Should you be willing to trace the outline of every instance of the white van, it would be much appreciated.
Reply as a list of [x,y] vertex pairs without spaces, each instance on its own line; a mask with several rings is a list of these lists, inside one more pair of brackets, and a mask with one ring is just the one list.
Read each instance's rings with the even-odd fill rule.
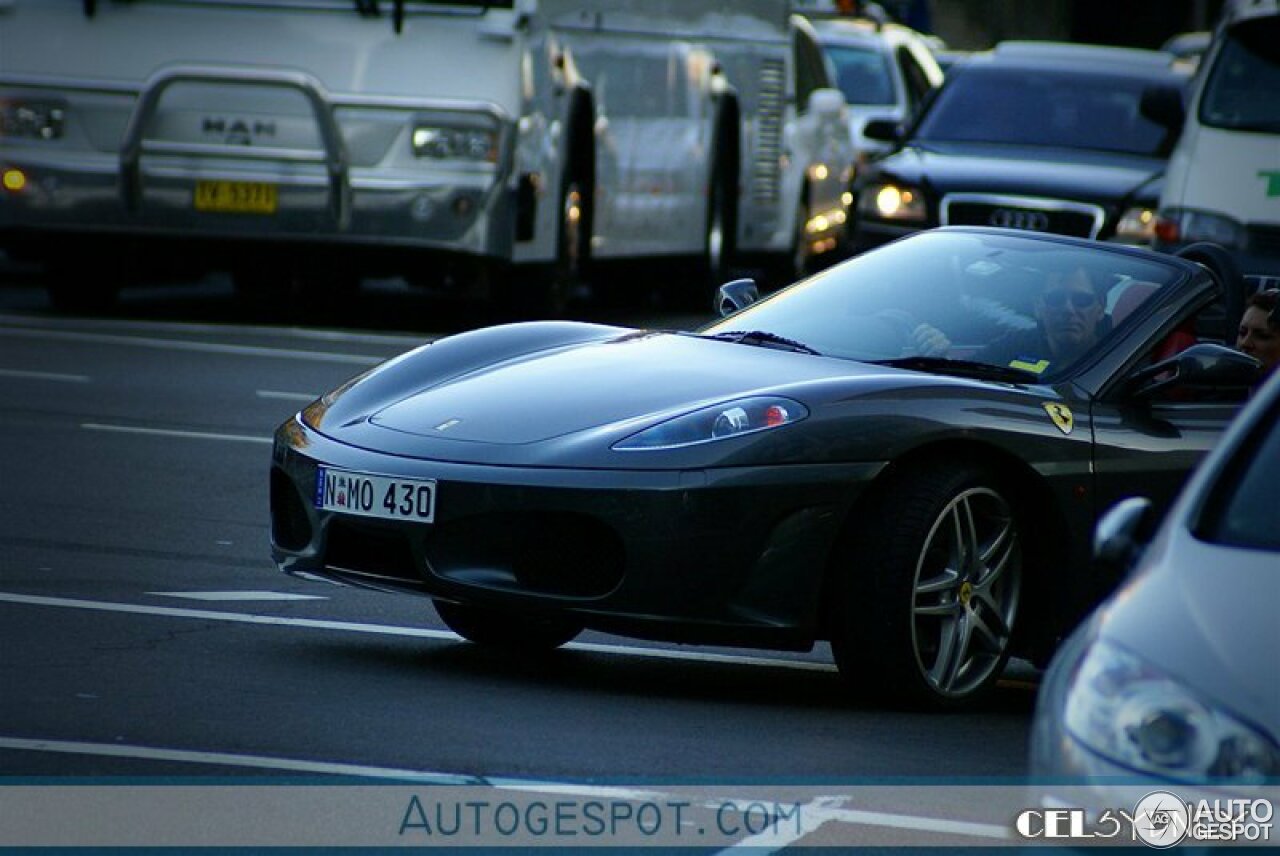
[[0,246],[14,258],[45,262],[54,301],[73,308],[110,299],[127,269],[161,261],[232,272],[239,286],[258,293],[287,282],[304,299],[309,278],[387,272],[491,295],[496,284],[511,300],[571,280],[592,261],[683,258],[715,271],[733,254],[787,263],[835,244],[850,153],[842,96],[833,88],[811,30],[785,0],[182,0],[0,0]]
[[1246,274],[1280,275],[1280,0],[1243,0],[1228,6],[1198,72],[1182,133],[1169,163],[1159,207],[1156,247],[1172,251],[1196,241],[1211,241],[1231,249]]

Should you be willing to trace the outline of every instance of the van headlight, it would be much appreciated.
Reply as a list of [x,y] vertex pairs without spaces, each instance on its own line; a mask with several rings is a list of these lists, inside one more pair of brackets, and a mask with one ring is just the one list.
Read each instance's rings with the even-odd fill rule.
[[1280,749],[1267,735],[1206,699],[1179,680],[1132,653],[1104,640],[1095,640],[1078,663],[1066,696],[1063,718],[1067,732],[1092,751],[1130,769],[1169,779],[1198,780],[1212,778],[1241,783],[1256,783],[1280,773]]
[[1128,243],[1149,244],[1155,239],[1156,233],[1155,229],[1157,220],[1156,213],[1152,208],[1144,206],[1135,206],[1127,209],[1123,212],[1117,224],[1115,235],[1115,240]]
[[441,160],[457,160],[496,163],[498,154],[498,134],[490,129],[447,127],[440,124],[415,124],[412,130],[411,141],[413,153],[417,157]]

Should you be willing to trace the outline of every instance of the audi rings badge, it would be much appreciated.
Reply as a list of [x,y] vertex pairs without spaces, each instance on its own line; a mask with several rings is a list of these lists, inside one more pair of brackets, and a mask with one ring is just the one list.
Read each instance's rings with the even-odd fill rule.
[[1005,208],[996,208],[988,218],[988,224],[992,226],[1029,231],[1047,231],[1049,224],[1048,215],[1042,212]]

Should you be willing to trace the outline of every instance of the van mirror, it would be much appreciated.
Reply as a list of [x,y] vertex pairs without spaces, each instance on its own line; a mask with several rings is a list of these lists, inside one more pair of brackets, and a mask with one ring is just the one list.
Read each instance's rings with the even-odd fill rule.
[[847,102],[843,94],[840,90],[832,88],[822,88],[814,90],[810,95],[807,104],[807,111],[816,116],[835,119],[840,117],[845,110]]
[[862,129],[862,135],[868,139],[880,142],[897,143],[902,139],[902,129],[897,121],[890,119],[874,119],[867,122]]

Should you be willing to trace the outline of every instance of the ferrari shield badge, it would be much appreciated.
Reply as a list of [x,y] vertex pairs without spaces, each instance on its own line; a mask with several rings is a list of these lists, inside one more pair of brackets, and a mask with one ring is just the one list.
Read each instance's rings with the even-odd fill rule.
[[1065,434],[1070,434],[1073,429],[1074,423],[1073,412],[1065,405],[1057,403],[1042,403],[1044,408],[1055,425]]

